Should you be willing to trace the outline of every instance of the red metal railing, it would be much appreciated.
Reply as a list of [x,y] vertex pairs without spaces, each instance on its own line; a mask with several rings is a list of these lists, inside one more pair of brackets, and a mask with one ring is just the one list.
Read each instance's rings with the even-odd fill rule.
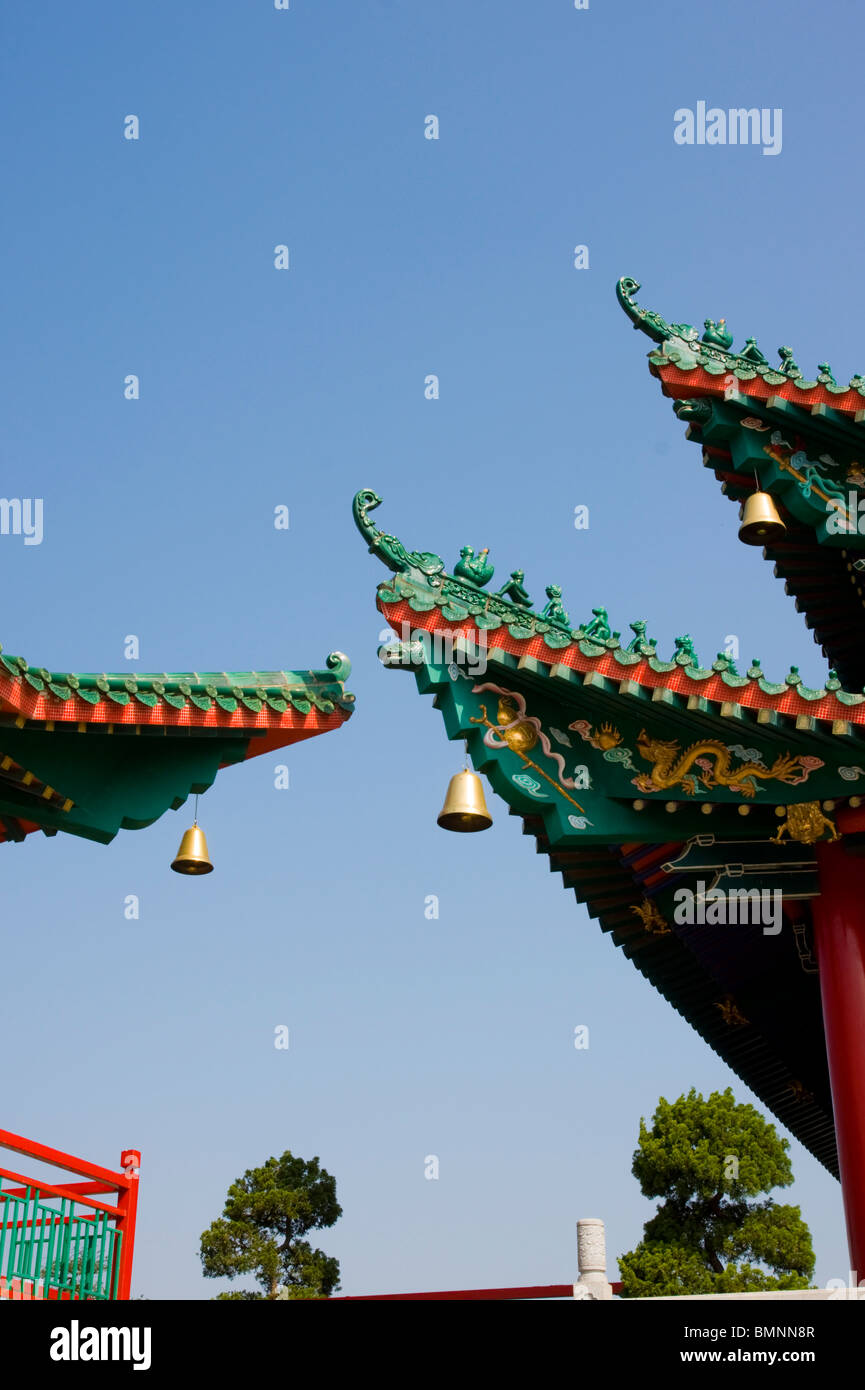
[[[139,1151],[125,1150],[121,1155],[121,1171],[116,1172],[0,1129],[0,1147],[86,1179],[82,1181],[35,1179],[0,1166],[0,1299],[130,1299],[140,1160]],[[109,1203],[96,1199],[109,1193],[115,1199]]]

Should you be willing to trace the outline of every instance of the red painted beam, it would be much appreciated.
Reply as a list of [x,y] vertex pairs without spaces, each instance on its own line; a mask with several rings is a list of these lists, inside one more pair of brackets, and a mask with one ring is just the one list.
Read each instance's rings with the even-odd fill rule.
[[[103,1194],[116,1191],[116,1186],[112,1184],[89,1182],[63,1184],[63,1189],[66,1194],[79,1194],[83,1197],[90,1195]],[[3,1196],[25,1197],[28,1188],[7,1188],[3,1189]],[[46,1184],[38,1183],[34,1180],[29,1187],[37,1186],[42,1190],[48,1190]],[[0,1170],[0,1176],[4,1175]]]
[[[72,1218],[57,1215],[53,1218],[49,1217],[17,1222],[9,1221],[4,1223],[0,1222],[0,1229],[30,1229],[34,1227],[48,1226],[69,1225]],[[93,1215],[81,1214],[74,1220],[95,1222],[97,1218]]]
[[124,1172],[114,1172],[98,1165],[24,1138],[11,1132],[0,1129],[0,1148],[5,1148],[11,1151],[108,1184],[112,1190],[129,1187],[131,1180]]
[[[443,1291],[381,1295],[340,1296],[327,1301],[429,1301],[514,1300],[572,1298],[574,1285],[572,1283],[522,1287]],[[621,1282],[612,1283],[613,1294],[621,1293]]]
[[[120,1207],[87,1198],[82,1198],[70,1189],[63,1186],[54,1185],[46,1181],[34,1179],[29,1179],[22,1175],[5,1169],[0,1169],[0,1177],[9,1179],[30,1188],[32,1192],[62,1199],[69,1199],[83,1202],[94,1210],[101,1211],[113,1216],[120,1215]],[[7,1194],[0,1192],[0,1200]]]
[[816,845],[821,894],[811,903],[839,1162],[851,1264],[855,1279],[865,1278],[865,1036],[865,860],[846,854],[841,841]]

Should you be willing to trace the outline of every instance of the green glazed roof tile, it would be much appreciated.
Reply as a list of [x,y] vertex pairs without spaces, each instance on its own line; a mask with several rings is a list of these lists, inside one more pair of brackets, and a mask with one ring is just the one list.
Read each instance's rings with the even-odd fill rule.
[[648,361],[655,367],[674,365],[682,372],[701,370],[715,376],[731,374],[741,381],[750,381],[759,377],[769,385],[785,385],[804,395],[820,387],[832,395],[845,395],[852,391],[865,399],[865,379],[858,373],[845,385],[837,383],[821,364],[818,379],[806,379],[793,360],[790,349],[778,349],[783,362],[778,366],[771,366],[750,338],[739,353],[732,351],[733,337],[722,319],[718,324],[705,320],[706,330],[702,336],[690,324],[671,324],[655,311],[643,309],[633,299],[640,289],[640,283],[630,277],[623,277],[617,283],[616,292],[620,305],[635,325],[661,346],[649,352]]
[[[700,665],[689,636],[676,638],[676,650],[669,661],[659,658],[653,639],[646,638],[647,622],[635,620],[630,626],[635,635],[627,647],[623,647],[618,633],[611,633],[606,609],[593,609],[593,621],[571,628],[525,606],[525,588],[521,587],[519,604],[509,601],[505,591],[486,595],[481,588],[446,572],[442,559],[427,552],[408,552],[396,538],[376,530],[367,514],[381,502],[376,494],[367,489],[357,494],[354,503],[355,522],[374,551],[398,572],[378,587],[379,600],[384,606],[407,600],[410,610],[425,613],[439,609],[445,622],[464,623],[472,613],[471,623],[484,634],[504,628],[515,642],[539,638],[550,655],[546,664],[540,656],[540,669],[555,666],[563,649],[574,646],[584,659],[595,660],[610,654],[618,667],[625,668],[645,663],[654,674],[665,676],[680,670],[695,685],[717,679],[732,692],[740,692],[755,684],[759,691],[772,698],[792,694],[813,705],[833,695],[841,705],[856,706],[865,700],[864,693],[844,691],[835,671],[829,670],[824,688],[806,687],[796,666],[792,666],[782,682],[767,681],[758,659],[751,661],[744,676],[735,671],[731,658],[721,652],[710,668]],[[561,611],[561,589],[550,585],[546,593],[553,596]],[[583,678],[592,683],[605,679],[600,672],[590,672]],[[651,699],[664,700],[666,687],[652,689]],[[493,574],[493,566],[486,560],[486,580]],[[513,572],[518,577],[522,586],[523,571]],[[488,647],[490,659],[496,648]]]
[[314,707],[324,714],[339,708],[350,713],[355,698],[343,689],[351,668],[347,658],[340,653],[332,653],[328,658],[326,670],[249,672],[117,674],[99,673],[53,673],[44,668],[31,668],[24,659],[6,654],[0,648],[0,670],[15,680],[21,680],[37,693],[45,693],[65,703],[74,698],[95,706],[105,701],[124,707],[132,700],[146,708],[155,709],[161,704],[178,711],[190,704],[205,712],[215,704],[226,713],[233,713],[240,706],[252,713],[259,713],[264,704],[275,713],[284,713],[289,703],[302,714]]

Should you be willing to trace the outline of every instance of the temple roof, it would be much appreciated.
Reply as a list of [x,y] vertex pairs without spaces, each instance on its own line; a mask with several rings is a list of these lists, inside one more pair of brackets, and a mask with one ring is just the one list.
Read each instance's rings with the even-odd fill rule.
[[[398,636],[379,652],[386,667],[413,672],[420,692],[434,696],[449,738],[466,742],[471,758],[576,896],[635,965],[819,1160],[836,1172],[835,1137],[808,903],[817,891],[815,842],[827,834],[865,838],[865,748],[865,695],[846,693],[833,675],[820,691],[805,687],[794,666],[780,682],[768,681],[755,661],[740,675],[725,655],[702,667],[688,635],[678,638],[670,661],[660,659],[643,619],[631,623],[633,639],[624,645],[603,608],[572,628],[559,586],[549,585],[543,611],[532,606],[524,573],[516,569],[498,593],[483,592],[494,572],[488,554],[465,547],[451,574],[435,553],[412,551],[374,525],[370,516],[381,500],[369,489],[356,496],[353,515],[369,547],[394,573],[378,587],[378,607]],[[684,885],[696,893],[702,881],[778,890],[784,897],[784,930],[769,937],[753,926],[679,926],[673,915],[674,893]]]
[[330,654],[326,670],[302,671],[111,674],[58,673],[30,666],[23,658],[5,654],[0,647],[0,711],[5,704],[30,718],[93,722],[118,722],[210,725],[217,721],[224,727],[219,714],[238,715],[241,726],[255,723],[245,717],[262,715],[270,728],[269,714],[283,715],[290,708],[306,716],[313,708],[326,715],[339,709],[346,715],[352,711],[354,697],[345,693],[344,687],[351,665],[341,653]]
[[[584,623],[572,628],[559,585],[557,598],[538,610],[521,581],[527,602],[517,604],[500,593],[484,593],[483,586],[447,573],[440,557],[431,553],[408,552],[396,539],[376,530],[368,515],[381,501],[369,489],[355,498],[355,516],[370,547],[397,575],[379,587],[379,607],[405,603],[405,619],[422,629],[446,628],[449,634],[518,656],[523,664],[546,665],[559,678],[594,671],[594,684],[600,679],[625,686],[628,697],[655,699],[662,688],[687,707],[689,701],[699,700],[726,707],[735,703],[745,712],[774,711],[779,719],[809,730],[817,720],[850,726],[835,731],[854,735],[861,728],[865,734],[865,693],[845,691],[835,671],[830,669],[823,687],[807,687],[794,664],[780,682],[767,679],[759,659],[753,658],[742,675],[733,659],[720,652],[710,664],[702,666],[689,634],[676,638],[669,660],[659,658],[656,640],[647,635],[649,623],[641,618],[628,623],[632,638],[623,644],[621,632],[612,630],[606,608],[597,608]],[[552,619],[547,611],[555,601],[560,615]],[[434,619],[424,617],[437,609]]]
[[811,729],[817,720],[851,725],[837,732],[865,734],[865,693],[845,692],[835,672],[830,670],[823,687],[807,687],[794,664],[781,682],[768,680],[758,659],[751,660],[743,676],[732,659],[720,652],[709,666],[701,666],[688,634],[676,639],[669,661],[658,658],[654,641],[644,639],[645,620],[636,620],[629,625],[636,636],[624,645],[620,634],[609,631],[605,608],[597,610],[609,635],[604,638],[586,637],[586,626],[571,630],[554,628],[533,611],[511,606],[508,614],[486,608],[483,601],[463,592],[461,604],[448,581],[447,592],[433,592],[403,575],[379,587],[379,607],[405,604],[404,619],[418,627],[440,630],[443,622],[425,615],[437,608],[450,635],[465,634],[470,641],[483,632],[489,654],[512,653],[526,669],[532,666],[566,680],[570,674],[596,672],[595,687],[605,681],[631,698],[656,699],[660,689],[681,700],[681,708],[697,708],[694,700],[721,707],[740,705],[742,713],[770,711],[799,729]]
[[742,393],[760,401],[776,395],[796,405],[809,408],[820,405],[835,412],[840,421],[861,423],[865,416],[865,377],[856,373],[847,384],[838,384],[828,362],[819,364],[815,378],[807,378],[794,359],[793,350],[785,345],[778,349],[780,363],[772,367],[752,337],[747,339],[738,353],[732,347],[734,339],[724,320],[705,320],[702,337],[691,324],[668,323],[660,314],[637,305],[633,298],[641,289],[640,283],[630,277],[621,277],[617,284],[617,298],[636,328],[650,336],[660,347],[648,356],[655,375],[661,376],[664,369],[675,367],[681,375],[693,375],[692,383],[722,396],[729,384],[722,379],[731,374],[742,387]]
[[324,670],[132,674],[56,673],[0,651],[0,840],[20,840],[39,828],[52,835],[59,829],[107,843],[122,828],[141,828],[171,808],[177,809],[191,793],[206,791],[221,767],[336,729],[351,716],[355,698],[344,689],[351,663],[340,653],[331,653]]
[[618,281],[617,296],[628,317],[657,344],[648,356],[651,373],[658,378],[678,418],[687,424],[687,438],[701,446],[704,465],[715,473],[724,493],[739,506],[758,487],[771,495],[788,529],[783,537],[765,545],[765,552],[845,688],[860,691],[865,685],[865,463],[865,378],[855,374],[846,385],[837,382],[828,363],[821,362],[814,377],[805,378],[788,347],[779,348],[780,365],[771,367],[752,337],[737,353],[732,350],[733,338],[724,320],[705,320],[702,338],[690,324],[674,324],[634,303],[639,283],[627,277]]

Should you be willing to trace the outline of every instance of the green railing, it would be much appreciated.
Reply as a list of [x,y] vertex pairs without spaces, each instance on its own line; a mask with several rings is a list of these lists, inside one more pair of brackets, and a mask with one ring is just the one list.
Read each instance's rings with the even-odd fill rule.
[[108,1300],[116,1297],[122,1233],[109,1224],[109,1214],[98,1210],[82,1213],[75,1210],[80,1203],[58,1197],[45,1201],[39,1200],[43,1194],[38,1186],[27,1186],[22,1196],[3,1191],[0,1177],[0,1297],[13,1297]]

